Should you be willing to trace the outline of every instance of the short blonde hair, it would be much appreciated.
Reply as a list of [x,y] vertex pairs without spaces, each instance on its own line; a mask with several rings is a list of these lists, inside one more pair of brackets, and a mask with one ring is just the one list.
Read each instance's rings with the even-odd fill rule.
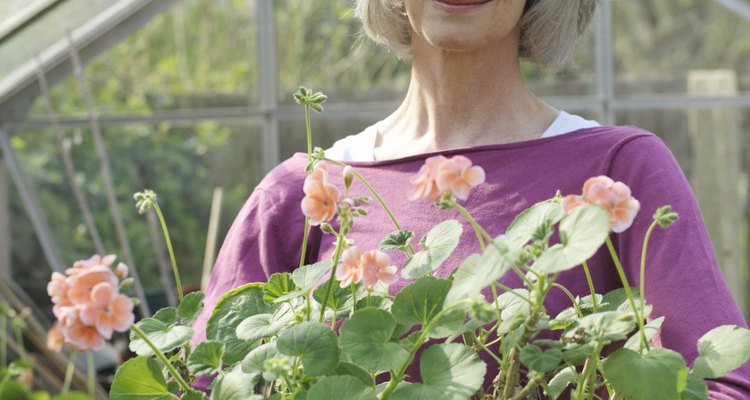
[[[521,23],[521,35],[519,47],[519,56],[527,59],[543,67],[553,69],[558,68],[564,64],[574,50],[576,41],[586,31],[596,6],[596,0],[527,0]],[[404,12],[404,0],[355,0],[355,14],[361,19],[365,33],[374,41],[391,49],[401,56],[410,56],[411,29],[408,19]]]

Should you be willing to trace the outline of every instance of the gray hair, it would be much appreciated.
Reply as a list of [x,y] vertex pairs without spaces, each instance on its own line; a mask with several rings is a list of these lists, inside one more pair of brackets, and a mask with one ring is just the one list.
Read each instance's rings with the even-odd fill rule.
[[[586,31],[596,6],[596,0],[527,0],[521,23],[521,35],[519,47],[519,56],[527,59],[543,67],[553,69],[558,68],[564,64],[574,50],[577,39]],[[401,56],[410,56],[411,30],[408,19],[404,12],[403,6],[404,0],[355,0],[355,14],[361,19],[365,33],[374,41],[391,49]]]

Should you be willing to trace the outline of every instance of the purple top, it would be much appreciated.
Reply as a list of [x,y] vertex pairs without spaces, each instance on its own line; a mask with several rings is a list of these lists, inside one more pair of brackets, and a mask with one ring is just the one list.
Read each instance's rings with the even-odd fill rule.
[[[409,182],[429,156],[463,154],[486,170],[486,182],[473,190],[465,206],[492,236],[502,233],[519,212],[535,203],[552,197],[558,189],[564,194],[580,194],[584,181],[592,176],[605,175],[627,184],[641,204],[641,210],[629,230],[612,236],[632,287],[637,286],[642,242],[654,211],[660,206],[670,204],[681,218],[668,229],[657,228],[652,235],[647,258],[646,300],[654,306],[652,317],[667,316],[656,344],[681,352],[690,366],[697,355],[696,340],[717,325],[733,324],[745,327],[746,323],[722,276],[696,200],[685,177],[671,153],[660,139],[649,132],[630,126],[585,128],[555,137],[506,144],[479,146],[418,155],[392,160],[368,162],[350,162],[377,190],[404,229],[414,231],[418,239],[439,222],[452,217],[465,225],[458,248],[435,274],[444,279],[469,255],[480,251],[473,229],[457,212],[441,210],[425,201],[407,201]],[[204,340],[206,322],[217,300],[229,290],[246,283],[264,281],[275,272],[290,272],[298,265],[305,218],[300,209],[307,156],[298,152],[270,172],[257,187],[235,220],[220,251],[206,295],[206,307],[195,323],[196,341]],[[368,206],[369,216],[358,219],[349,235],[362,251],[376,249],[383,238],[395,229],[384,210],[376,202]],[[743,367],[709,384],[710,399],[750,398],[750,362]],[[601,250],[589,262],[597,293],[605,293],[622,286],[607,251]],[[312,227],[306,263],[332,257],[335,239]],[[582,267],[561,274],[558,281],[576,295],[586,296],[589,292]],[[570,304],[570,300],[559,290],[548,294],[547,309],[552,317]],[[516,274],[509,273],[499,281],[511,287],[521,287],[522,283]],[[368,195],[366,188],[356,179],[349,192],[353,195]],[[392,261],[400,267],[404,261],[403,252],[391,251]],[[396,293],[408,282],[400,281],[390,287]],[[340,176],[340,167],[330,166],[331,177]],[[490,365],[488,375],[494,375],[497,366]],[[332,181],[341,187],[341,181],[337,178]]]

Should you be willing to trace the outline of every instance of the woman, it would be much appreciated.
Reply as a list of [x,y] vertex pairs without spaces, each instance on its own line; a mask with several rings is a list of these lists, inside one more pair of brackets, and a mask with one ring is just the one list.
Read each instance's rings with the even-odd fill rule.
[[[629,185],[643,207],[630,229],[613,237],[633,285],[637,284],[641,244],[655,208],[670,203],[681,219],[669,229],[656,231],[649,247],[646,299],[655,306],[652,316],[667,316],[658,342],[683,354],[689,363],[696,357],[695,340],[718,324],[746,324],[718,269],[716,258],[693,194],[671,153],[657,137],[638,128],[604,126],[554,109],[533,95],[522,82],[518,59],[523,56],[547,68],[561,65],[590,20],[596,2],[592,0],[357,0],[356,10],[369,37],[412,59],[412,79],[404,102],[393,114],[357,135],[340,140],[326,153],[330,157],[347,161],[369,180],[393,210],[401,225],[421,236],[437,223],[448,218],[462,219],[457,214],[440,210],[424,202],[405,201],[411,180],[428,156],[463,154],[486,170],[486,182],[474,190],[464,205],[491,234],[502,233],[516,214],[536,202],[552,197],[558,189],[564,194],[578,193],[586,178],[603,174]],[[207,294],[207,307],[195,327],[200,337],[211,309],[220,296],[232,288],[248,282],[265,280],[273,273],[293,270],[299,261],[305,219],[300,210],[306,154],[297,154],[277,167],[260,183],[238,216],[219,255]],[[394,230],[384,210],[372,204],[367,218],[358,222],[350,236],[362,251],[376,249],[384,236]],[[750,398],[750,364],[708,385],[714,399]],[[590,262],[597,292],[604,293],[621,286],[609,256],[601,251]],[[460,261],[480,249],[467,222],[460,246],[436,274],[446,278]],[[331,257],[334,239],[313,227],[307,251],[307,263]],[[583,272],[577,269],[561,275],[559,282],[581,296],[589,292]],[[570,303],[561,292],[549,294],[549,315],[554,315]],[[510,287],[521,287],[520,279],[511,273],[500,280]],[[350,192],[366,195],[364,187],[355,182]],[[406,284],[397,281],[390,289],[395,293]],[[393,252],[393,261],[402,266],[404,258]]]

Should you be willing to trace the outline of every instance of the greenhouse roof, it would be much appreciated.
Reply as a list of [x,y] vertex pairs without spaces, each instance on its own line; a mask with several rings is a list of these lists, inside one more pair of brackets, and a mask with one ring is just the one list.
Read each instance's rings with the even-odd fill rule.
[[69,73],[71,68],[65,61],[69,58],[71,40],[85,61],[124,39],[154,16],[177,2],[175,0],[38,0],[29,2],[28,0],[5,0],[0,3],[0,79],[0,106],[25,88],[34,84],[37,65],[37,57],[46,72],[59,69],[57,76],[53,75],[52,79],[63,77]]

